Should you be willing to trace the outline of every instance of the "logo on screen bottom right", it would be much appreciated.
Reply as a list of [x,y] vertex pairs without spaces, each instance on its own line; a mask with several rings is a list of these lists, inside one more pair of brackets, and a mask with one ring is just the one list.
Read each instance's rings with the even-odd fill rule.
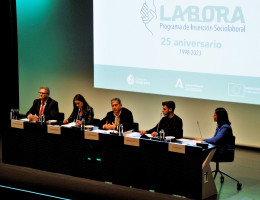
[[229,96],[233,96],[244,97],[245,95],[244,88],[245,90],[245,85],[242,84],[228,83],[228,94]]

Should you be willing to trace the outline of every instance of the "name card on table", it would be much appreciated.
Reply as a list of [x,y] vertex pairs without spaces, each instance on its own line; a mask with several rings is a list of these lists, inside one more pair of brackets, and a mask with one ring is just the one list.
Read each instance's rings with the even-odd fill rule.
[[47,132],[51,134],[54,134],[61,135],[61,127],[56,125],[48,125],[47,128]]
[[86,130],[85,129],[84,135],[84,139],[94,140],[99,141],[99,133]]
[[128,137],[124,137],[124,145],[134,146],[139,147],[140,146],[140,142],[139,138]]
[[16,120],[11,120],[11,127],[13,128],[24,129],[24,121]]
[[168,151],[179,153],[185,154],[185,145],[182,144],[170,143],[168,145]]

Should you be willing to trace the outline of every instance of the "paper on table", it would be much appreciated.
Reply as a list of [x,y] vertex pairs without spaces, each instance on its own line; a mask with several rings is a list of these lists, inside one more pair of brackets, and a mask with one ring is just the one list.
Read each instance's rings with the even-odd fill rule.
[[185,139],[184,138],[180,139],[177,139],[177,141],[180,141],[186,144],[192,145],[196,145],[197,143],[201,143],[201,141],[189,139]]
[[115,133],[113,132],[117,133],[117,131],[113,130],[109,130],[95,129],[97,130],[92,130],[92,132],[101,133],[110,134],[111,133]]
[[29,119],[27,118],[23,118],[19,120],[23,121],[29,121]]
[[133,130],[127,130],[129,131],[124,131],[123,134],[123,136],[125,136],[133,132]]
[[148,137],[151,138],[154,137],[150,134],[144,134]]
[[61,126],[66,127],[72,127],[76,125],[76,122],[72,122],[64,125]]
[[123,136],[130,137],[140,137],[140,133],[138,132],[133,132],[129,133]]

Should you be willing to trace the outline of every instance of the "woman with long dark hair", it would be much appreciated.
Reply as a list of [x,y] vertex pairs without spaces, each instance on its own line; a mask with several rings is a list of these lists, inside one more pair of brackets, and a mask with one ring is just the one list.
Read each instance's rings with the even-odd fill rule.
[[65,124],[71,122],[76,121],[77,124],[81,124],[82,119],[85,119],[85,123],[87,124],[91,124],[93,123],[94,113],[93,108],[89,105],[85,99],[81,94],[76,94],[73,100],[73,110],[69,118],[68,119],[64,119],[63,123]]
[[214,121],[217,122],[217,127],[215,133],[213,137],[208,139],[204,139],[204,141],[211,143],[217,144],[218,145],[222,144],[226,140],[233,136],[232,128],[231,127],[231,123],[229,120],[227,111],[223,108],[216,108],[213,117]]
[[217,108],[214,113],[213,118],[216,123],[217,121],[217,127],[214,135],[212,138],[204,139],[204,141],[218,146],[217,150],[212,159],[213,160],[220,158],[228,152],[228,150],[234,148],[234,143],[233,132],[231,127],[231,123],[229,120],[227,111],[223,108]]

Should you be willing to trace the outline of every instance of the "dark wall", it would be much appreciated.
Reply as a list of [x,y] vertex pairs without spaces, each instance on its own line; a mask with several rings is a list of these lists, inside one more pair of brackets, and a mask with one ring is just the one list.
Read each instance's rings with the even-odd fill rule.
[[10,109],[19,107],[19,97],[18,74],[18,59],[17,44],[16,11],[15,4],[15,0],[8,0],[6,1],[1,1],[1,6],[4,11],[4,19],[2,25],[3,44],[2,49],[3,54],[2,57],[3,58],[1,71],[2,70],[0,81],[1,81],[1,116],[0,120],[1,130],[2,134],[2,128],[5,128],[9,121],[9,117]]

